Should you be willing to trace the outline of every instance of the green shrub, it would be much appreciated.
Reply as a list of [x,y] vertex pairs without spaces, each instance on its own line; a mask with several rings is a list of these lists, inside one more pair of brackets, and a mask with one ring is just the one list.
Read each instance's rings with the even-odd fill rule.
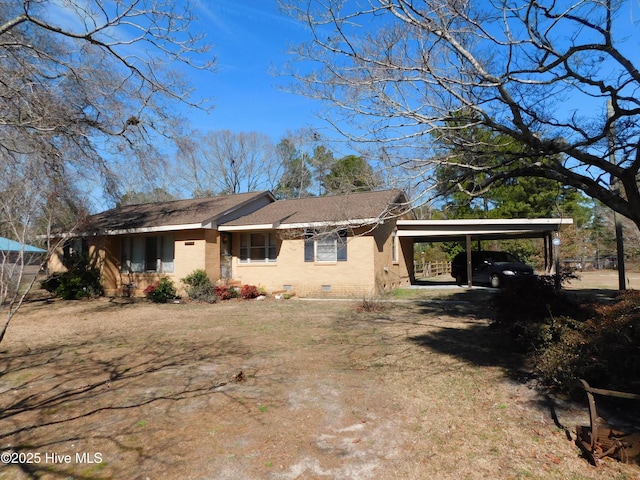
[[206,272],[202,269],[197,269],[185,277],[181,281],[187,285],[186,292],[191,299],[211,303],[216,303],[219,299],[219,298],[215,291],[215,285],[210,281]]
[[100,282],[100,270],[90,262],[88,255],[73,255],[65,261],[66,272],[53,274],[41,282],[42,288],[64,299],[70,300],[103,295],[104,291]]
[[172,281],[168,277],[163,277],[153,284],[146,287],[144,291],[145,294],[148,299],[155,303],[166,303],[175,299],[177,291]]
[[47,291],[51,293],[56,293],[58,288],[62,282],[61,278],[63,273],[55,273],[50,275],[45,279],[41,281],[41,287]]
[[207,286],[211,284],[211,283],[205,270],[203,269],[196,269],[191,273],[181,280],[184,283],[192,287],[196,287]]

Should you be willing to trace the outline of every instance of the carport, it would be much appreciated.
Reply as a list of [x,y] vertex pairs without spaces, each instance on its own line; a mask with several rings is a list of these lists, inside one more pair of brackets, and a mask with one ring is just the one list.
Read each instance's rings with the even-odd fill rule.
[[[559,234],[560,225],[569,225],[573,223],[572,218],[538,218],[536,219],[476,219],[454,220],[397,220],[397,237],[412,239],[412,244],[423,242],[443,242],[448,241],[465,242],[467,255],[467,270],[468,286],[472,287],[471,272],[472,266],[471,259],[472,243],[486,240],[502,240],[524,238],[544,238],[544,269],[546,274],[557,274],[559,270],[561,240]],[[412,283],[416,283],[412,273]]]

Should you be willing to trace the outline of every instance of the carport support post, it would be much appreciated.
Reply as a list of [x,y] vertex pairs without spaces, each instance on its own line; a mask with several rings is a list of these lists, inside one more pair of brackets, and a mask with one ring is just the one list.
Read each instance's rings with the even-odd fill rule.
[[550,234],[546,234],[544,238],[544,270],[545,274],[549,274],[552,270],[552,258],[553,258],[551,253],[552,249],[551,236]]
[[617,256],[618,275],[619,285],[619,290],[626,290],[625,260],[624,253],[624,247],[622,225],[619,215],[614,211],[614,218],[616,238]]
[[472,250],[471,240],[471,236],[467,234],[466,237],[466,242],[467,262],[466,266],[468,283],[467,284],[468,288],[472,288],[472,255],[471,248]]
[[552,239],[553,248],[554,270],[554,285],[556,290],[560,290],[561,286],[560,258],[560,246],[561,242],[559,237],[558,232],[554,232],[553,241]]

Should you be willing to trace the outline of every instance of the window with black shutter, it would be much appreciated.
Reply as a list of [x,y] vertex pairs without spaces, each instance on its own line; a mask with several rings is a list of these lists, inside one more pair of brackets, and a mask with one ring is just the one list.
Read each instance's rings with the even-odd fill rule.
[[341,230],[336,233],[318,233],[312,230],[305,231],[304,250],[304,258],[305,262],[326,262],[330,263],[340,261],[347,261],[347,230]]

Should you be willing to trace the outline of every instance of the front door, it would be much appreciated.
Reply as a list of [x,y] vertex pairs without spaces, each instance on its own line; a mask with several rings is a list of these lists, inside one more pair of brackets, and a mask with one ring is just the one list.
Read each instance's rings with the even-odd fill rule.
[[221,233],[220,236],[221,245],[220,246],[220,274],[221,278],[226,279],[232,279],[232,235],[229,233]]

